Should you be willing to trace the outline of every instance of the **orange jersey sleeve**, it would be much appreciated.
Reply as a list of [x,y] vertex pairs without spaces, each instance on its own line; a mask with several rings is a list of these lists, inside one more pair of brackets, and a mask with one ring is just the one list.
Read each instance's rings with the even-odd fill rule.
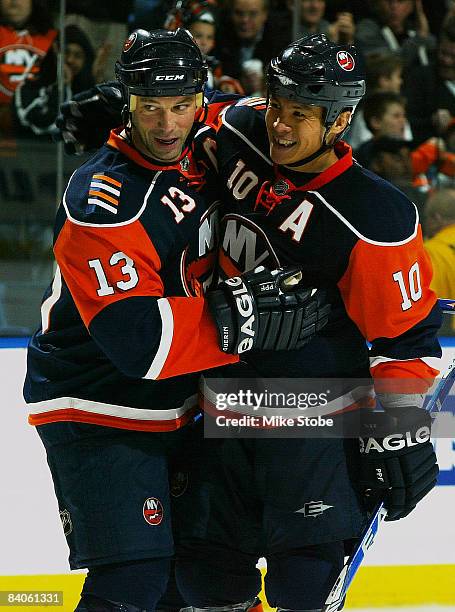
[[216,327],[209,314],[204,297],[168,297],[164,295],[164,289],[160,274],[161,262],[156,250],[141,223],[137,220],[129,224],[127,230],[122,226],[88,226],[66,220],[55,244],[54,251],[64,279],[84,323],[91,335],[111,361],[128,376],[157,379],[180,375],[238,361],[238,357],[224,353],[218,348]]
[[430,288],[432,272],[430,259],[423,248],[421,230],[419,225],[414,236],[399,243],[383,244],[374,241],[358,240],[351,253],[348,267],[338,285],[349,316],[357,325],[364,336],[372,345],[370,364],[374,379],[413,379],[411,383],[403,387],[403,381],[391,389],[390,385],[384,390],[396,392],[423,392],[430,386],[438,371],[434,366],[438,362],[439,348],[435,335],[440,323],[440,318],[434,292]]

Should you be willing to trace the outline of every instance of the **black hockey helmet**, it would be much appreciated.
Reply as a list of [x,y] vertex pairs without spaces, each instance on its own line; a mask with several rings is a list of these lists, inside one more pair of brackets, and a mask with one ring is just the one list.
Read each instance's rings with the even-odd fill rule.
[[270,63],[267,75],[268,94],[289,98],[303,104],[320,106],[326,109],[325,128],[330,127],[342,111],[347,110],[353,111],[365,93],[365,70],[361,59],[354,46],[333,44],[324,34],[305,37],[291,43],[276,57]]
[[159,96],[176,96],[196,94],[202,93],[207,79],[207,66],[203,56],[192,36],[187,30],[180,28],[175,31],[169,31],[162,29],[150,31],[139,29],[131,33],[124,44],[120,60],[116,62],[115,69],[116,76],[122,85],[128,106],[130,95],[158,97]]

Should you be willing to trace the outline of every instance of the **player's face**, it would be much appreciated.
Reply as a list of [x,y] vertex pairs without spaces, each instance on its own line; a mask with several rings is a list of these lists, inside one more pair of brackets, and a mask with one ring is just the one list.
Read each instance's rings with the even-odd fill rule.
[[136,109],[132,113],[132,136],[135,147],[144,154],[160,161],[169,162],[175,161],[180,155],[193,124],[196,110],[196,102],[195,95],[189,96],[161,97],[136,97]]
[[266,114],[266,122],[270,146],[270,156],[275,163],[282,165],[288,165],[313,154],[321,146],[324,133],[324,128],[322,120],[323,114],[322,107],[303,105],[289,99],[277,96],[271,96]]

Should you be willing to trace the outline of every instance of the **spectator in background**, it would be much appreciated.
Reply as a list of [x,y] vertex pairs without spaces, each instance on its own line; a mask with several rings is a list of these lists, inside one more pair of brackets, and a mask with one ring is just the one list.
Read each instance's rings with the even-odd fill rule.
[[[340,44],[350,44],[354,43],[355,27],[352,13],[345,11],[341,11],[336,14],[336,19],[331,23],[324,18],[326,10],[326,0],[300,0],[300,25],[297,38],[303,37],[314,34],[326,34],[331,40]],[[287,0],[287,8],[289,12],[286,18],[287,32],[288,41],[292,41],[292,13],[294,9],[294,0]]]
[[425,204],[427,195],[438,181],[439,172],[453,178],[455,174],[455,155],[441,150],[437,141],[433,139],[414,149],[412,143],[401,139],[384,136],[373,139],[368,157],[363,165],[400,188],[408,197],[421,207]]
[[[20,85],[15,92],[13,106],[13,115],[16,126],[15,132],[16,136],[23,137],[44,136],[48,138],[52,131],[59,107],[57,73],[57,44],[54,43],[43,61],[41,70],[36,78],[28,80]],[[98,79],[99,72],[103,68],[95,59],[94,51],[87,37],[81,29],[74,25],[65,27],[64,82],[64,99],[69,100],[75,94],[94,86]]]
[[206,89],[218,89],[243,95],[244,91],[239,81],[223,74],[221,62],[213,54],[216,42],[217,18],[217,6],[215,0],[184,0],[174,5],[166,17],[163,28],[173,31],[182,26],[190,31],[200,49],[204,55],[209,68]]
[[[394,53],[382,53],[369,56],[366,62],[366,81],[368,96],[380,92],[391,92],[396,94],[400,94],[402,83],[403,62],[400,56]],[[363,110],[364,103],[362,102],[359,106],[353,118],[351,126],[346,139],[355,150],[363,143],[371,139],[373,135],[366,125]],[[410,141],[413,137],[409,122],[406,120],[404,138]]]
[[430,32],[427,18],[422,6],[422,0],[370,0],[371,11],[374,17],[360,20],[357,26],[356,39],[363,52],[367,55],[374,53],[391,51],[400,53],[407,67],[415,63],[422,65],[428,65],[428,52],[433,50],[436,46],[436,39]]
[[215,50],[215,56],[220,60],[223,67],[223,72],[237,79],[241,76],[242,66],[245,61],[253,59],[260,59],[265,66],[289,41],[286,36],[286,32],[280,25],[280,17],[269,12],[269,0],[230,0],[227,10],[220,18],[220,27]]
[[0,0],[0,136],[12,136],[12,130],[11,101],[15,90],[21,82],[38,74],[41,62],[55,39],[58,32],[53,28],[51,15],[44,0]]
[[257,59],[251,59],[243,63],[240,81],[242,87],[245,95],[257,97],[266,97],[266,90],[264,74],[264,67],[262,61]]
[[369,156],[375,140],[384,136],[401,140],[407,140],[405,137],[406,117],[405,106],[405,100],[399,93],[389,92],[377,92],[368,96],[365,100],[363,107],[363,114],[366,125],[372,135],[371,139],[363,143],[355,152],[357,158],[360,163],[368,167],[369,165]]
[[455,15],[451,15],[445,22],[442,29],[435,59],[427,66],[415,66],[406,72],[403,91],[408,101],[408,113],[415,139],[420,142],[436,134],[440,135],[445,132],[451,120],[455,118]]
[[[428,239],[424,243],[433,265],[433,276],[431,287],[439,297],[455,299],[455,189],[442,189],[433,193],[428,199],[425,208],[425,230]],[[452,325],[455,329],[455,320]]]
[[420,213],[425,205],[427,194],[421,191],[413,185],[413,173],[411,153],[411,145],[408,141],[384,136],[376,139],[374,141],[369,154],[368,163],[366,167],[393,184],[406,194],[417,206]]
[[[121,52],[123,43],[128,31],[128,19],[133,7],[133,0],[107,0],[103,1],[85,0],[66,0],[66,10],[65,25],[77,25],[87,36],[93,48],[103,55],[103,65],[105,69],[100,80],[107,80],[115,77],[113,67]],[[57,4],[58,0],[54,0]]]

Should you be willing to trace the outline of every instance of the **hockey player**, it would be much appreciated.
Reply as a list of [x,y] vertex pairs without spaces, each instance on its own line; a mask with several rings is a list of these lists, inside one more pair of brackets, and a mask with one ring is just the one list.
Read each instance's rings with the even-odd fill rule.
[[[313,335],[318,325],[318,294],[284,287],[288,275],[281,271],[271,274],[264,270],[240,278],[243,298],[230,301],[229,288],[217,290],[209,308],[203,292],[211,283],[216,252],[218,192],[207,142],[211,110],[202,107],[207,68],[196,44],[186,30],[145,32],[138,30],[126,40],[116,71],[124,92],[124,126],[112,131],[108,143],[72,175],[57,213],[54,242],[57,271],[41,307],[42,326],[30,341],[24,394],[30,408],[29,422],[36,426],[47,453],[73,569],[89,567],[77,611],[153,611],[166,586],[173,549],[170,496],[183,500],[190,485],[178,479],[171,488],[168,482],[171,468],[182,456],[188,465],[199,445],[197,429],[190,424],[197,408],[197,371],[238,361],[238,353],[270,341],[281,348],[304,345]],[[266,326],[266,319],[279,319],[277,329]],[[216,333],[221,319],[224,332],[221,342]]]
[[[335,304],[330,323],[309,348],[289,353],[285,362],[261,351],[247,357],[252,372],[259,376],[330,377],[353,379],[353,386],[335,407],[354,408],[358,399],[368,406],[371,395],[356,389],[355,379],[371,375],[386,413],[364,424],[367,432],[359,446],[357,440],[226,440],[215,448],[209,465],[210,516],[205,517],[203,538],[185,542],[179,562],[178,577],[184,598],[198,610],[247,610],[260,584],[255,564],[259,554],[267,557],[266,591],[270,604],[286,610],[320,611],[342,565],[345,541],[358,536],[366,510],[361,495],[366,488],[386,496],[390,520],[405,517],[435,484],[438,469],[429,437],[429,420],[421,408],[422,396],[437,373],[440,349],[435,335],[441,320],[429,285],[431,269],[424,253],[416,208],[400,191],[354,163],[351,151],[341,138],[364,91],[364,77],[355,48],[334,45],[321,35],[292,43],[271,65],[268,75],[269,100],[242,100],[222,113],[222,125],[217,134],[217,165],[232,208],[223,221],[220,262],[226,276],[252,268],[259,262],[274,266],[298,262],[308,283],[326,288]],[[399,443],[391,445],[391,431]],[[368,353],[365,339],[373,345]]]
[[[258,260],[266,266],[298,264],[307,283],[327,289],[333,308],[329,324],[310,346],[287,354],[285,364],[277,355],[254,352],[244,358],[251,365],[251,377],[341,378],[353,381],[346,394],[335,401],[332,410],[348,410],[369,404],[368,389],[363,394],[356,379],[373,378],[376,392],[386,412],[378,415],[365,411],[357,439],[227,439],[215,449],[210,487],[212,494],[204,539],[186,543],[177,575],[183,596],[198,608],[209,610],[246,609],[260,582],[254,567],[257,555],[267,556],[266,594],[270,605],[281,610],[320,611],[342,567],[346,541],[359,535],[365,510],[360,496],[365,489],[386,499],[389,521],[405,517],[435,484],[438,471],[430,437],[430,418],[422,408],[423,396],[436,375],[441,353],[436,334],[441,322],[434,293],[428,289],[432,270],[424,250],[416,207],[396,188],[354,163],[350,147],[340,140],[365,89],[363,71],[355,47],[334,45],[322,34],[294,42],[272,61],[268,71],[268,100],[243,100],[224,110],[217,138],[218,169],[227,193],[229,211],[222,222],[220,265],[227,276],[252,268]],[[366,339],[373,345],[368,353]]]

